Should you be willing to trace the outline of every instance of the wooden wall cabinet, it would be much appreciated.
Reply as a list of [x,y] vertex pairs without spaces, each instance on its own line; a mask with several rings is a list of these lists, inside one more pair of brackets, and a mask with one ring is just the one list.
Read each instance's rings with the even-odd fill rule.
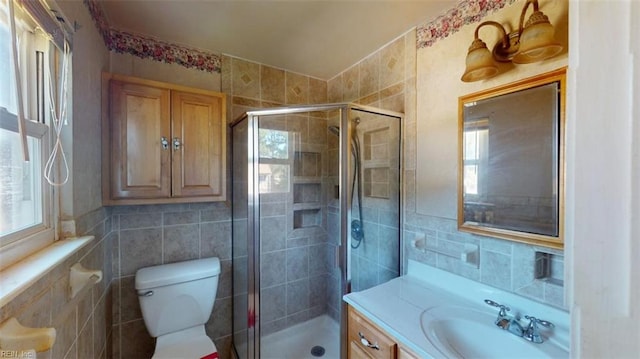
[[400,344],[392,337],[365,317],[352,307],[348,305],[348,359],[418,359],[419,357]]
[[225,95],[217,92],[196,89],[160,82],[119,75],[103,73],[103,201],[104,205],[220,201],[226,200],[226,146]]

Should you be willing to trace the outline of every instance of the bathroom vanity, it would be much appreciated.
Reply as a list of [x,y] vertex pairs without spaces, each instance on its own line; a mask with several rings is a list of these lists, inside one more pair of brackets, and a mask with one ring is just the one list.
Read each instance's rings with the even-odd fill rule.
[[[367,290],[348,294],[343,297],[349,308],[348,341],[349,358],[415,358],[514,357],[569,358],[569,316],[568,312],[507,292],[410,260],[408,274]],[[543,343],[534,343],[524,335],[532,319]],[[495,323],[501,318],[509,318],[510,329],[498,327]],[[505,306],[504,314],[500,309],[485,303],[485,298]],[[513,334],[516,328],[523,328],[522,336]],[[540,322],[553,323],[553,328],[544,327]]]
[[411,359],[419,357],[412,352],[396,339],[388,334],[385,330],[381,328],[368,319],[351,306],[348,306],[348,354],[350,359],[359,358],[366,358]]

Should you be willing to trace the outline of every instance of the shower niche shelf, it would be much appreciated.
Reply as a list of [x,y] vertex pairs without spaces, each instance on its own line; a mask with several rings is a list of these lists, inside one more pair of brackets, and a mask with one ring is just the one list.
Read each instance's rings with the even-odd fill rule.
[[322,215],[321,208],[314,208],[310,207],[312,208],[296,209],[294,207],[293,216],[293,229],[311,228],[321,226],[322,222]]
[[363,188],[363,192],[365,196],[369,197],[386,199],[390,198],[389,172],[389,167],[371,167],[364,169]]
[[321,157],[321,153],[313,151],[295,151],[294,158],[294,177],[315,178],[320,178],[322,174]]
[[321,183],[317,182],[297,182],[294,178],[293,191],[293,204],[310,203],[316,203],[319,205],[321,197]]
[[390,153],[389,148],[391,139],[395,137],[388,126],[365,131],[363,135],[364,144],[363,159],[362,163],[363,171],[363,195],[367,197],[389,199],[391,195],[390,180],[391,175],[390,170]]
[[304,144],[294,152],[294,159],[292,195],[292,208],[293,210],[291,224],[293,230],[299,230],[313,228],[319,228],[323,222],[322,199],[322,150],[314,148],[314,145]]

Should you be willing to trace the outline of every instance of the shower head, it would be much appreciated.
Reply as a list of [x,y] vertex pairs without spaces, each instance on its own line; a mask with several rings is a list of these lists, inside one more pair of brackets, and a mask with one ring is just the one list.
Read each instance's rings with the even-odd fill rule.
[[340,133],[340,128],[336,126],[329,126],[328,129],[331,133],[339,137]]
[[[341,135],[340,134],[340,128],[337,126],[329,126],[328,129],[331,133],[337,136]],[[352,121],[354,124],[354,126],[356,126],[360,123],[360,119],[359,117],[355,117]]]

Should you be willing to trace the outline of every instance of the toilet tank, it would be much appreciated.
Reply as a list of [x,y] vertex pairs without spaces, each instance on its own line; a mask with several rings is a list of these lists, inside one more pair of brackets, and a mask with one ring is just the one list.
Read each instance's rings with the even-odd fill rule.
[[155,337],[192,327],[205,324],[208,320],[212,311],[215,299],[220,271],[220,263],[218,258],[213,257],[142,268],[137,271],[135,278],[135,286],[138,296],[145,324],[150,334]]

